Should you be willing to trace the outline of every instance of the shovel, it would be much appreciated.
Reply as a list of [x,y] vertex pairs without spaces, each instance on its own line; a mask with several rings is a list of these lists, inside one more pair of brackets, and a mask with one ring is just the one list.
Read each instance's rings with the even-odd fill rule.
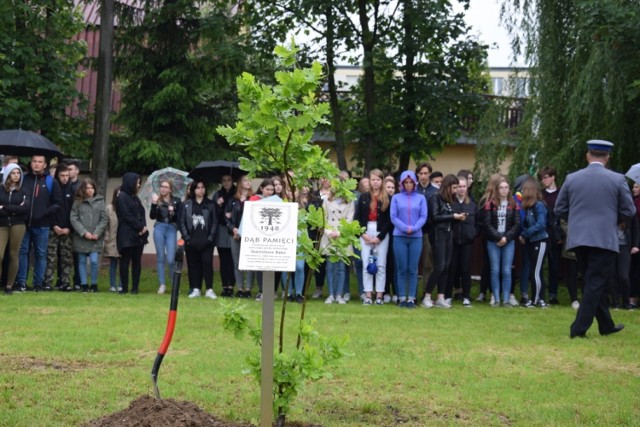
[[163,341],[159,349],[152,368],[151,377],[153,384],[156,398],[161,399],[157,381],[158,373],[164,357],[170,344],[175,327],[177,316],[177,311],[182,268],[184,251],[184,242],[181,238],[178,242],[175,258],[175,263],[173,275],[171,298],[167,326]]

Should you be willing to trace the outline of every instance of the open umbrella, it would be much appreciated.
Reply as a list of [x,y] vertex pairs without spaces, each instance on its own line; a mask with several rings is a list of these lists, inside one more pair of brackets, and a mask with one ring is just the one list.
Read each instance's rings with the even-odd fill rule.
[[202,180],[207,183],[220,183],[222,175],[231,175],[234,181],[247,174],[248,173],[242,170],[241,171],[239,162],[234,161],[217,160],[213,161],[204,161],[197,165],[188,175],[190,178]]
[[160,186],[163,181],[172,181],[173,185],[173,195],[181,199],[185,196],[188,186],[193,180],[187,176],[188,172],[173,168],[168,167],[152,172],[149,176],[140,190],[138,196],[146,207],[149,208],[151,203],[151,197],[153,193],[159,194]]
[[33,132],[20,129],[12,129],[10,130],[0,130],[0,154],[8,155],[23,156],[43,155],[49,158],[55,157],[62,158],[62,153],[59,148],[48,139],[42,135]]
[[640,183],[640,163],[638,163],[631,166],[631,167],[627,172],[625,175],[637,183]]

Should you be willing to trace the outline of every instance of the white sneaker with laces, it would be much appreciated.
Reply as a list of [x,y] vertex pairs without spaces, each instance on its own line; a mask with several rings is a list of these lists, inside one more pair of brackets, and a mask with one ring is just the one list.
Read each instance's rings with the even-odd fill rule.
[[451,306],[452,304],[452,298],[446,298],[445,300],[447,304]]
[[483,302],[485,299],[485,295],[484,293],[480,293],[476,299],[476,301]]
[[519,304],[517,300],[514,295],[510,295],[508,302],[510,305],[515,307],[519,306]]
[[342,296],[338,296],[335,300],[338,304],[346,304],[347,302]]
[[391,301],[391,296],[387,294],[386,293],[383,297],[383,301],[386,303],[390,303]]
[[350,301],[351,297],[350,293],[348,292],[347,292],[343,295],[342,299],[343,298],[345,302],[346,302]]
[[159,294],[164,294],[166,291],[166,286],[164,285],[160,285],[157,292]]
[[463,307],[470,308],[472,307],[472,305],[469,299],[465,298],[464,298],[462,303]]
[[205,294],[205,297],[212,299],[217,299],[217,296],[213,290],[214,289],[208,289]]
[[325,304],[333,304],[331,303],[335,302],[335,297],[334,299],[333,295],[329,295],[329,297],[325,300]]
[[492,295],[490,299],[490,305],[492,305],[493,306],[496,301],[495,300],[494,296]]
[[199,290],[200,289],[194,288],[188,296],[190,298],[195,298],[201,296],[201,291]]
[[576,300],[577,301],[573,301],[571,305],[573,309],[578,310],[580,306],[580,303]]
[[450,309],[451,307],[451,306],[445,299],[441,298],[440,298],[438,299],[437,299],[434,305],[436,306],[434,307],[441,308]]
[[398,301],[398,297],[397,295],[393,295],[393,298],[392,296],[391,300],[393,303],[397,303]]
[[433,307],[433,303],[431,299],[429,298],[424,298],[421,304],[422,307],[427,308],[431,308]]

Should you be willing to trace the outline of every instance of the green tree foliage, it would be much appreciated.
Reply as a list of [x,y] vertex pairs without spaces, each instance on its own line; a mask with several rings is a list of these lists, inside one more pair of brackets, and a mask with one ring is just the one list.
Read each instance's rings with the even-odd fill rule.
[[607,139],[616,143],[611,167],[624,171],[640,157],[640,147],[636,140],[640,125],[637,119],[640,109],[640,92],[636,83],[640,75],[640,59],[637,54],[637,47],[640,42],[640,2],[628,0],[607,0],[593,1],[573,0],[560,2],[548,0],[504,0],[503,5],[503,16],[510,26],[515,37],[514,47],[525,55],[532,68],[532,101],[527,105],[530,126],[522,147],[515,151],[513,168],[522,171],[527,170],[531,155],[535,154],[539,165],[554,165],[562,175],[584,166],[585,142],[590,139]]
[[[82,28],[82,18],[72,1],[37,0],[13,0],[0,3],[0,129],[19,128],[41,132],[55,143],[68,155],[82,155],[87,151],[85,106],[75,86],[79,76],[78,63],[85,57],[86,43],[72,39]],[[71,118],[66,112],[73,104],[80,114]]]
[[[264,172],[278,173],[285,177],[295,202],[298,189],[308,185],[308,179],[320,177],[338,177],[338,170],[321,149],[311,141],[315,128],[326,121],[325,116],[330,112],[327,103],[318,103],[317,94],[322,76],[322,67],[317,61],[308,68],[298,68],[296,56],[299,50],[294,46],[290,48],[276,47],[275,51],[280,68],[275,74],[276,85],[261,84],[252,74],[244,73],[237,79],[239,104],[238,120],[234,126],[220,126],[217,130],[233,146],[240,146],[248,155],[240,159],[242,168],[254,176]],[[314,380],[325,376],[325,363],[341,355],[340,343],[317,338],[316,334],[304,320],[306,303],[303,307],[298,325],[298,336],[295,348],[288,353],[284,352],[284,327],[286,316],[286,301],[282,306],[278,352],[274,362],[274,408],[278,418],[277,425],[283,425],[288,410],[301,385],[308,379]],[[319,242],[327,226],[323,210],[310,206],[308,210],[300,210],[298,217],[298,243],[299,251],[313,270],[317,270],[325,256],[334,261],[342,260],[348,262],[349,248],[353,245],[358,245],[358,237],[362,230],[358,222],[341,221],[337,229],[339,237],[333,240],[327,252],[323,253],[319,250]],[[353,200],[354,179],[342,182],[332,178],[332,190],[335,195],[349,201]],[[227,311],[227,328],[238,333],[249,324],[236,310]],[[258,381],[260,369],[259,359],[253,357],[249,362]],[[316,240],[310,240],[308,229],[317,230]],[[250,335],[259,340],[260,334],[255,332]],[[310,278],[309,274],[305,289],[309,289]]]
[[242,14],[223,2],[195,2],[188,0],[145,0],[141,10],[121,5],[118,15],[121,25],[116,34],[116,73],[122,85],[122,108],[116,120],[122,130],[112,145],[114,168],[117,172],[132,169],[142,172],[149,172],[165,164],[187,170],[204,159],[233,158],[237,155],[215,132],[215,127],[230,121],[235,113],[236,101],[232,82],[242,69],[250,66],[246,40],[248,35],[242,31]]

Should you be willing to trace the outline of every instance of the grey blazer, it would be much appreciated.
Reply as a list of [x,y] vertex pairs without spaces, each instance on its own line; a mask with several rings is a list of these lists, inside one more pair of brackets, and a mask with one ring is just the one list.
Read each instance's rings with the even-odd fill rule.
[[559,193],[555,206],[555,214],[568,221],[567,249],[583,246],[602,248],[619,253],[619,243],[617,229],[618,224],[635,215],[635,208],[629,187],[624,176],[605,168],[603,164],[595,162],[583,169],[568,175]]

